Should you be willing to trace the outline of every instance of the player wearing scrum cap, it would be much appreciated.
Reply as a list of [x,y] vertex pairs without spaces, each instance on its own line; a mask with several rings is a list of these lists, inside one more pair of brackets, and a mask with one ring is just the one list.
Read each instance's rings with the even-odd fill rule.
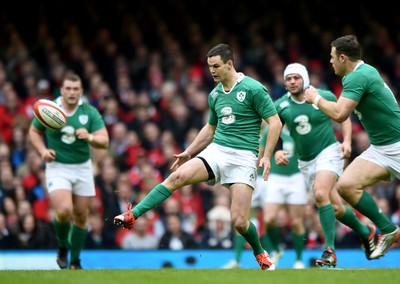
[[[275,102],[280,119],[288,127],[291,136],[294,140],[300,169],[304,176],[309,188],[313,189],[314,200],[317,207],[325,240],[325,249],[321,257],[315,261],[317,266],[336,266],[335,243],[335,218],[355,231],[361,237],[367,258],[370,259],[370,255],[375,248],[375,238],[376,228],[372,225],[366,225],[360,222],[352,210],[348,207],[344,206],[338,192],[334,186],[338,178],[342,174],[344,166],[344,159],[349,158],[351,151],[351,137],[352,127],[350,117],[341,123],[343,141],[339,142],[335,135],[331,119],[315,105],[306,103],[304,99],[305,95],[304,91],[310,84],[307,68],[299,63],[292,63],[286,67],[283,74],[285,87],[288,92]],[[275,158],[278,165],[286,165],[289,161],[284,150],[280,150],[275,153]],[[336,101],[336,96],[329,90],[319,90],[319,94],[327,100]]]

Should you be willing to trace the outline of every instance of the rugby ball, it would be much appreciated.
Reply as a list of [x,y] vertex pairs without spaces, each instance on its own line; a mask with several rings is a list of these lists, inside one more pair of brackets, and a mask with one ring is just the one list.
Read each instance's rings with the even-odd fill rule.
[[49,129],[56,130],[63,128],[66,124],[68,120],[67,116],[64,110],[58,105],[54,102],[50,100],[44,99],[39,99],[34,103],[33,108],[33,113],[34,115],[42,125]]

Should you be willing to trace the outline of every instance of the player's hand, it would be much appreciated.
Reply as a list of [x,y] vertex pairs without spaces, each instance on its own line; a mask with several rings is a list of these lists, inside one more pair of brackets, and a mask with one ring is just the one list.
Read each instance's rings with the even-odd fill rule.
[[289,164],[289,158],[288,160],[287,155],[290,153],[287,151],[283,150],[279,150],[275,152],[275,161],[277,165],[281,166],[285,166]]
[[56,152],[52,149],[47,149],[43,150],[40,154],[41,154],[41,158],[46,162],[51,162],[55,160],[56,156]]
[[314,102],[314,98],[319,94],[317,89],[310,85],[309,87],[305,89],[304,94],[304,99],[307,103],[312,104]]
[[270,173],[270,169],[271,167],[270,163],[270,159],[263,157],[262,157],[259,162],[259,166],[260,168],[263,167],[263,171],[262,176],[265,182],[266,180],[267,182]]
[[172,165],[170,169],[173,171],[189,160],[191,157],[191,155],[187,152],[185,151],[179,154],[175,154],[173,155],[176,159],[174,163]]
[[89,134],[89,133],[86,128],[80,128],[75,131],[75,133],[76,137],[81,140],[88,140]]
[[351,144],[346,142],[343,142],[339,147],[338,151],[339,153],[341,152],[343,153],[341,159],[346,159],[350,157],[352,151],[351,146]]

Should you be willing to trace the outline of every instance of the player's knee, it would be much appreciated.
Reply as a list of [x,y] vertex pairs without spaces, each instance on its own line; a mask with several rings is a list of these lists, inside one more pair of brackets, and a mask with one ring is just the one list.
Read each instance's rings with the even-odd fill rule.
[[89,212],[88,210],[83,210],[79,211],[74,211],[74,223],[80,227],[85,227],[87,225]]
[[316,188],[318,189],[314,189],[314,198],[317,205],[326,203],[329,199],[329,193],[325,192],[325,190],[320,189]]
[[294,233],[296,234],[300,234],[305,232],[304,220],[300,218],[295,218],[297,219],[292,219],[292,224],[291,228]]
[[57,217],[57,220],[61,222],[64,222],[70,219],[71,219],[72,215],[72,209],[66,206],[60,205],[55,208],[55,212]]
[[342,218],[345,212],[345,208],[344,208],[343,204],[338,204],[332,203],[332,204],[334,211],[336,219],[338,219]]
[[275,226],[276,222],[276,219],[272,216],[267,216],[265,217],[264,218],[264,223],[266,228],[272,227]]
[[339,180],[336,185],[337,190],[339,194],[339,195],[345,199],[350,196],[353,195],[355,190],[353,190],[351,186],[348,185],[344,182]]
[[187,178],[184,174],[179,171],[177,171],[172,173],[168,176],[168,177],[163,183],[167,188],[173,191],[181,187],[186,184]]
[[244,233],[247,229],[247,224],[248,226],[247,219],[242,216],[238,216],[240,215],[236,216],[232,216],[232,220],[231,221],[234,228],[240,233]]

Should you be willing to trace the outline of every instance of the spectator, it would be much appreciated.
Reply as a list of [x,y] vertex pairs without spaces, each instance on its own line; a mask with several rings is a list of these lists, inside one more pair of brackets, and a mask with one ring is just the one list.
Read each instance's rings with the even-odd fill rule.
[[3,198],[3,203],[0,207],[1,208],[6,220],[6,225],[12,234],[18,234],[20,229],[19,223],[19,219],[18,215],[17,206],[13,198],[7,196]]
[[22,216],[20,220],[20,229],[18,235],[18,249],[48,249],[57,247],[53,232],[52,232],[50,227],[46,224],[36,220],[33,214],[29,213]]
[[5,99],[4,104],[0,104],[0,118],[1,116],[0,125],[0,140],[4,141],[9,145],[11,144],[13,132],[13,127],[21,127],[26,129],[29,124],[29,118],[26,112],[25,107],[22,101],[18,96],[12,84],[8,83],[3,86],[4,98]]
[[207,213],[207,222],[208,226],[202,238],[202,244],[203,248],[214,249],[231,249],[233,245],[234,230],[233,231],[230,219],[230,211],[226,206],[218,205],[213,208]]
[[125,234],[122,239],[121,248],[125,249],[140,250],[157,249],[159,244],[159,239],[153,234],[149,232],[149,221],[145,215],[143,219],[136,223],[136,225],[133,230]]
[[85,243],[85,249],[113,249],[117,248],[116,241],[114,237],[109,230],[105,230],[104,222],[102,216],[98,213],[94,213],[89,216],[89,223],[88,234]]
[[185,221],[185,230],[189,233],[197,237],[199,233],[199,229],[203,226],[205,221],[204,210],[202,207],[202,199],[197,189],[194,185],[185,185],[181,190],[176,192],[175,195],[180,205],[180,211],[182,216]]
[[159,249],[167,250],[175,250],[192,249],[199,248],[198,244],[192,235],[184,231],[182,227],[182,222],[180,216],[177,214],[169,214],[166,218],[166,231],[160,240],[159,245]]
[[5,250],[16,249],[18,246],[17,236],[11,231],[8,228],[6,222],[6,218],[4,214],[0,212],[0,250]]

